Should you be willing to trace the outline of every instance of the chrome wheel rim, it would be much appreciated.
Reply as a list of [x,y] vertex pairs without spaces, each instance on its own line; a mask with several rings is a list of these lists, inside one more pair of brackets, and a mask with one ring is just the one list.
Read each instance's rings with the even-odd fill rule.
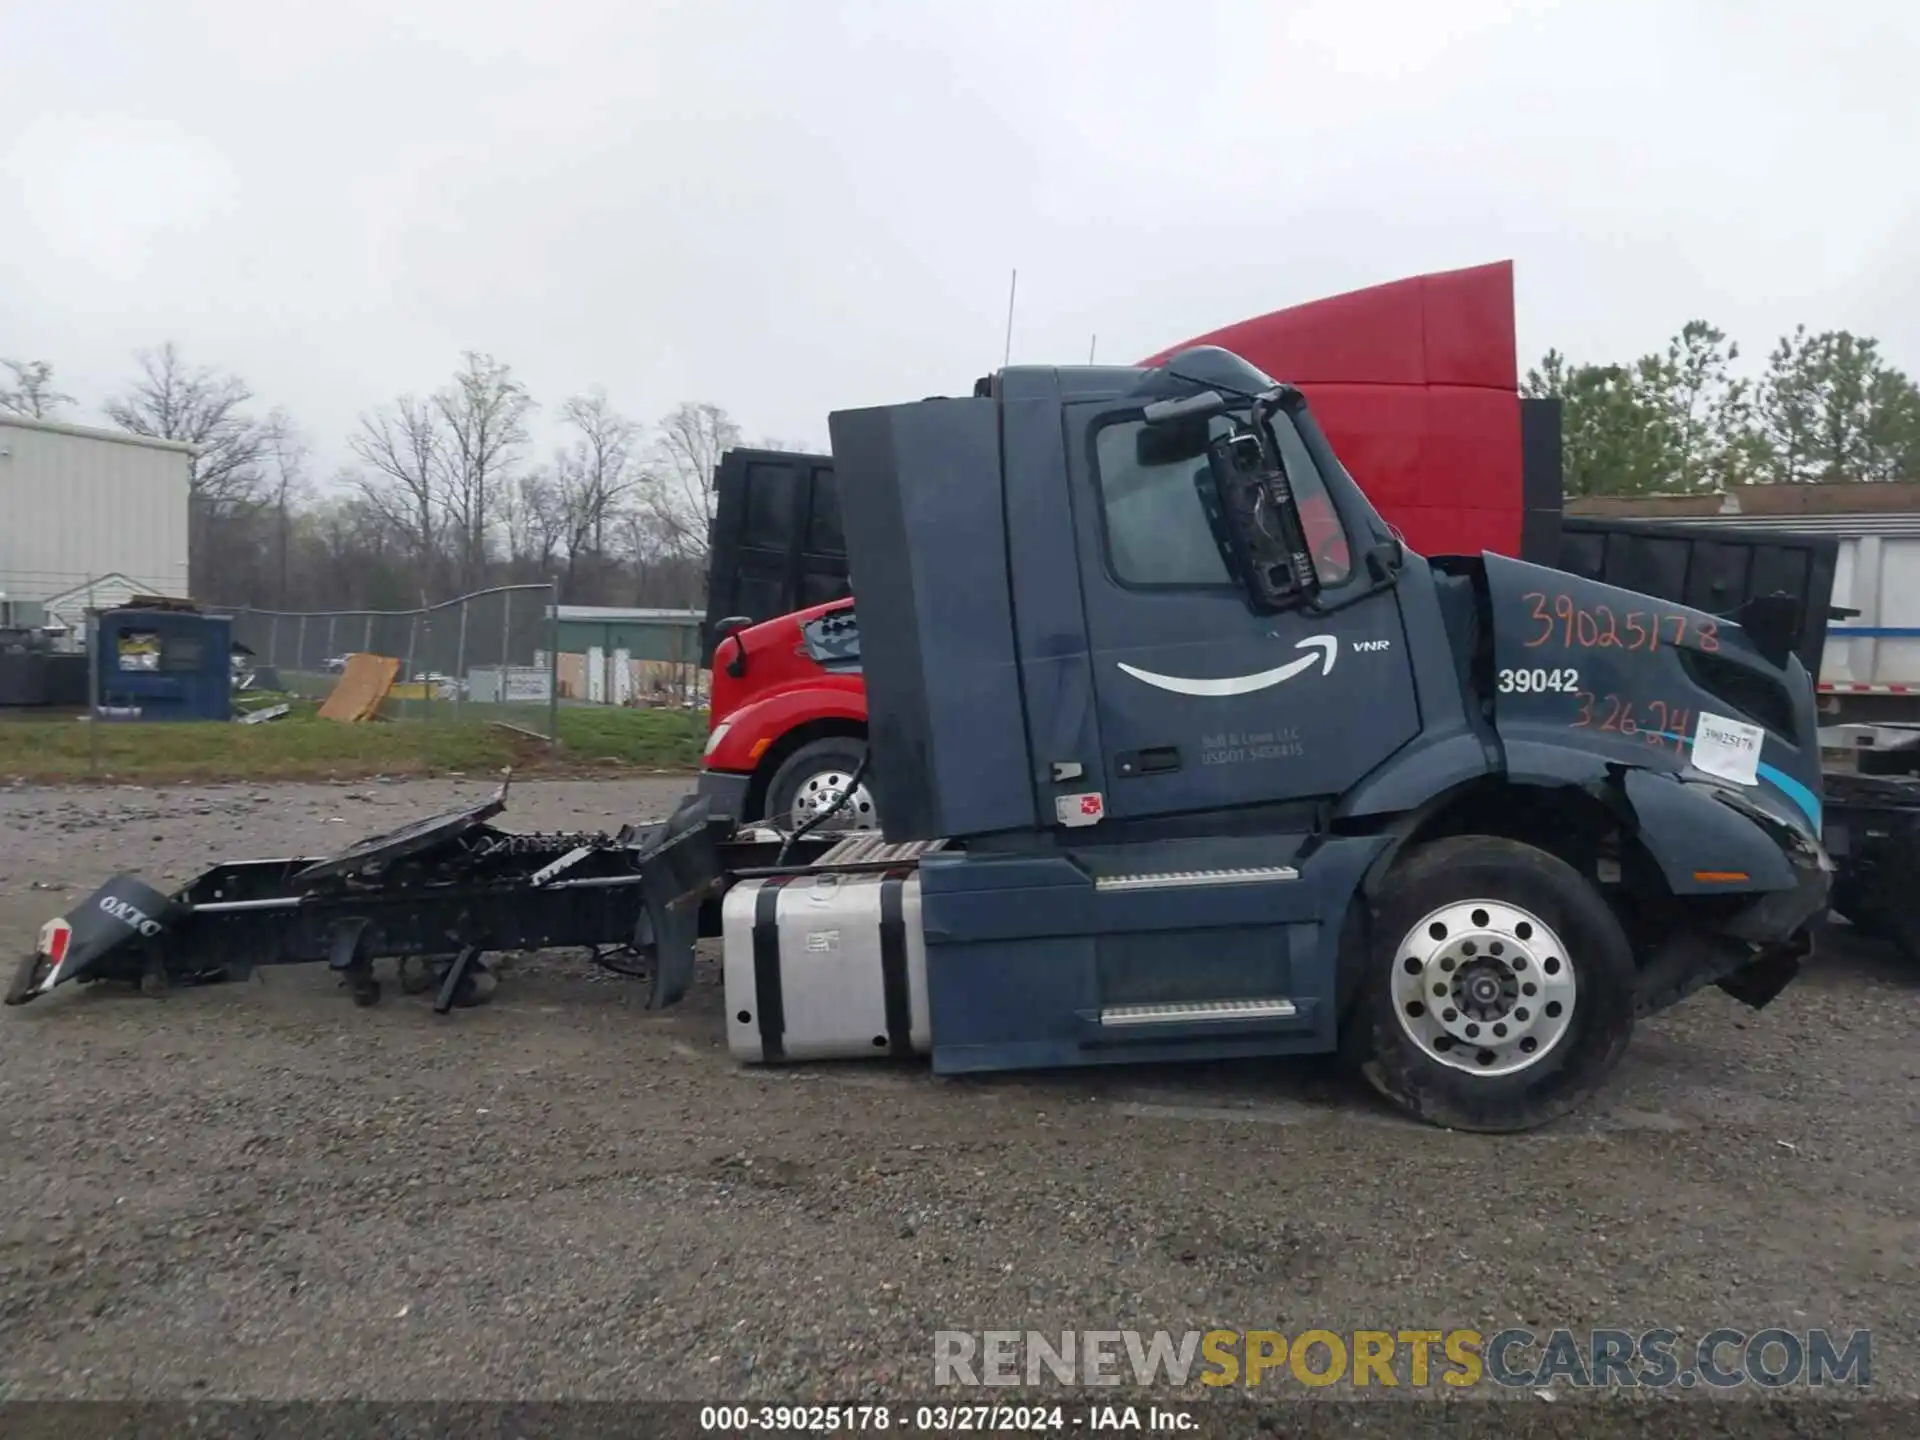
[[[847,773],[834,768],[814,773],[801,783],[790,808],[789,820],[796,829],[828,810],[847,789],[853,777]],[[848,802],[817,828],[828,830],[872,831],[878,828],[877,814],[868,787],[863,783],[854,789]]]
[[1396,1015],[1405,1034],[1431,1059],[1455,1069],[1486,1077],[1511,1076],[1541,1064],[1563,1042],[1574,1017],[1578,986],[1561,938],[1538,916],[1509,902],[1473,898],[1438,908],[1409,929],[1394,956],[1392,989]]

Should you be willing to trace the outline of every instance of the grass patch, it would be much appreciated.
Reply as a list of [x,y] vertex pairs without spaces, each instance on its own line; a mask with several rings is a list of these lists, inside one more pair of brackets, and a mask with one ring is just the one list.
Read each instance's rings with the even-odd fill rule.
[[560,747],[488,722],[494,714],[526,729],[544,731],[548,717],[505,713],[513,707],[470,707],[466,716],[347,725],[319,719],[316,705],[300,702],[286,718],[259,724],[87,722],[79,718],[11,718],[0,722],[0,783],[15,777],[42,782],[355,778],[378,774],[482,773],[512,767],[516,774],[563,774],[613,766],[675,771],[698,769],[706,719],[700,712],[624,710],[607,707],[564,707],[559,711]]
[[705,711],[675,710],[629,710],[599,706],[563,707],[558,712],[560,736],[565,755],[560,758],[574,762],[615,762],[636,767],[697,771],[708,735]]

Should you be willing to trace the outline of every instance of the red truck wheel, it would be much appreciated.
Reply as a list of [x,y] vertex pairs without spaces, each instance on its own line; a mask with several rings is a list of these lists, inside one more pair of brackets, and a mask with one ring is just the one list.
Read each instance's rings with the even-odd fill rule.
[[[830,737],[803,745],[778,768],[769,784],[765,812],[768,822],[788,832],[815,817],[846,789],[865,757],[865,743],[853,738]],[[819,828],[831,830],[878,830],[879,823],[870,780],[863,780],[846,804]]]

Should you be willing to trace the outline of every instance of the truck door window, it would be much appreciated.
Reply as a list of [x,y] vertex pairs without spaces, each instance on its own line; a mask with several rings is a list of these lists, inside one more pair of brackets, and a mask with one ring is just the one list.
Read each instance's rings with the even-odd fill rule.
[[[1144,421],[1128,420],[1102,425],[1094,435],[1094,469],[1103,507],[1109,566],[1121,585],[1190,588],[1232,587],[1234,582],[1202,506],[1199,486],[1211,484],[1206,459],[1185,459],[1165,464],[1142,463],[1138,448]],[[1343,529],[1307,450],[1284,415],[1273,420],[1322,585],[1342,584],[1351,573],[1350,551]],[[1229,428],[1223,418],[1211,428],[1215,436]]]

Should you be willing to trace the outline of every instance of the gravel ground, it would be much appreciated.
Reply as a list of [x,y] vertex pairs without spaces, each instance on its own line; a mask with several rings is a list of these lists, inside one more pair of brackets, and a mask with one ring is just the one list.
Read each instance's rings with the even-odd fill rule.
[[[1607,1104],[1550,1132],[1496,1140],[1410,1126],[1313,1066],[1259,1065],[944,1081],[888,1064],[745,1072],[726,1056],[717,964],[677,1012],[645,1014],[638,987],[568,954],[514,961],[492,1006],[437,1019],[422,998],[356,1010],[317,966],[151,1000],[104,986],[0,1015],[0,1397],[825,1398],[927,1391],[935,1329],[1472,1328],[1873,1328],[1875,1390],[1918,1397],[1915,1125],[1920,977],[1841,931],[1809,975],[1758,1016],[1713,991],[1642,1027]],[[174,883],[221,856],[320,852],[485,792],[479,779],[332,785],[0,790],[0,957],[28,949],[38,924],[123,866]],[[521,828],[590,828],[665,813],[684,781],[520,784],[506,819]]]

